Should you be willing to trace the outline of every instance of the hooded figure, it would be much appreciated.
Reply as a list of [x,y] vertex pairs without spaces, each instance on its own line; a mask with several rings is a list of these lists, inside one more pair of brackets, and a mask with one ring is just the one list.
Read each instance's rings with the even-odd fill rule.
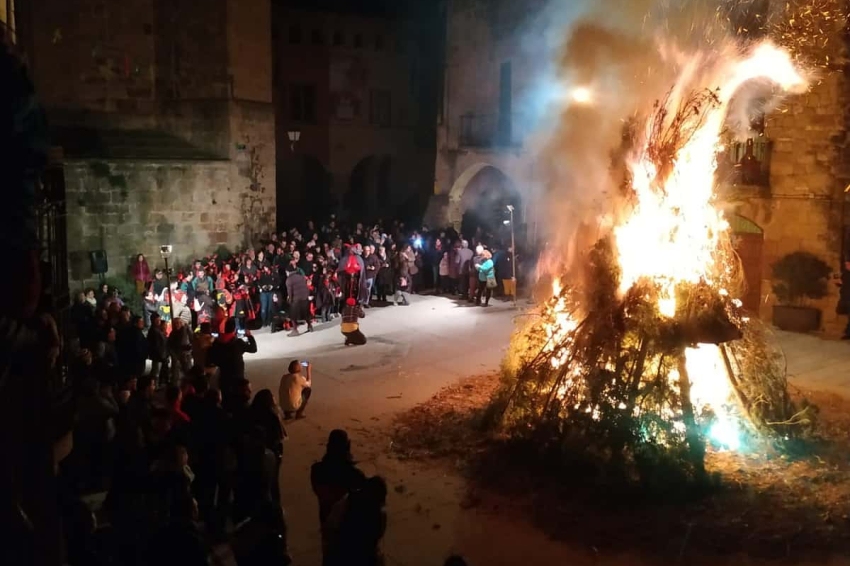
[[367,289],[365,279],[365,264],[362,257],[362,247],[359,243],[346,248],[340,261],[337,271],[344,298],[353,298],[359,303],[363,302],[367,293]]

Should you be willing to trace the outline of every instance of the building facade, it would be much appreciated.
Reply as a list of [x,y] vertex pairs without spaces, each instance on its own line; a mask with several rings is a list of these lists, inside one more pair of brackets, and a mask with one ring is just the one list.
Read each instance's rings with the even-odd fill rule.
[[14,0],[5,0],[0,3],[0,24],[3,28],[7,38],[14,42],[15,38],[16,25],[15,24],[16,17],[15,2]]
[[92,250],[106,250],[110,274],[123,274],[136,253],[143,253],[159,264],[159,245],[172,244],[177,262],[209,255],[222,245],[234,250],[273,228],[275,211],[275,143],[271,80],[271,0],[129,0],[119,3],[96,0],[30,0],[24,15],[31,25],[25,41],[37,92],[47,111],[54,143],[62,148],[66,182],[70,280],[81,284],[94,278],[88,256]]
[[[771,267],[786,254],[801,250],[815,254],[840,274],[846,251],[845,189],[850,181],[847,141],[848,117],[848,80],[839,68],[826,68],[806,94],[789,98],[783,110],[767,115],[755,138],[730,144],[720,186],[747,281],[744,305],[769,322],[776,299],[772,290]],[[446,11],[447,50],[443,96],[438,124],[435,194],[427,211],[431,222],[461,225],[475,210],[511,202],[522,211],[529,237],[534,238],[536,214],[532,188],[541,183],[534,152],[530,145],[521,101],[544,54],[529,49],[522,36],[523,20],[536,9],[524,5],[519,12],[511,2],[487,2],[476,0],[450,0]],[[830,281],[828,297],[809,302],[821,311],[821,331],[834,336],[842,331],[847,319],[835,313],[839,287]],[[838,30],[830,43],[829,61],[842,61],[847,48]],[[786,6],[762,2],[764,9],[783,10]]]
[[335,210],[363,219],[406,214],[424,208],[433,180],[433,142],[422,138],[423,123],[433,131],[433,114],[427,114],[420,100],[426,71],[416,40],[406,22],[397,18],[312,11],[281,5],[274,9],[273,43],[277,154],[278,223],[281,228],[310,214],[315,217]]

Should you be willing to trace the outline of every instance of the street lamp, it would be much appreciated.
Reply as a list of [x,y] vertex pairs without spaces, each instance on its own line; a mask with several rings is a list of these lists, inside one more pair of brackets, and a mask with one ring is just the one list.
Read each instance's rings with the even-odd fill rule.
[[510,214],[511,242],[512,266],[513,292],[513,299],[514,309],[517,305],[517,290],[516,267],[515,231],[514,224],[514,206],[509,204],[507,208]]
[[288,138],[290,142],[291,151],[294,152],[295,143],[299,141],[300,137],[300,131],[295,130],[287,132]]
[[172,253],[172,245],[160,245],[160,253],[165,263],[165,272],[168,291],[169,314],[170,322],[173,328],[174,313],[173,302],[173,292],[171,288],[170,275],[168,261]]

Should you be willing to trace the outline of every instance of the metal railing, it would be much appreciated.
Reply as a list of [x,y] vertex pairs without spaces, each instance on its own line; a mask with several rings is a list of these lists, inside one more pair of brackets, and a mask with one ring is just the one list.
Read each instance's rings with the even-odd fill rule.
[[522,117],[517,114],[484,114],[466,113],[460,116],[460,129],[458,141],[461,147],[489,148],[499,147],[506,148],[523,146],[524,132]]
[[764,187],[769,187],[770,181],[770,168],[772,141],[763,137],[758,137],[739,142],[731,142],[726,145],[725,151],[719,154],[717,172],[719,182],[734,185],[746,185]]
[[56,368],[56,373],[53,377],[53,389],[61,396],[66,384],[68,347],[72,334],[70,315],[70,295],[68,279],[68,262],[67,225],[64,171],[60,152],[52,152],[49,164],[42,174],[36,189],[36,214],[38,234],[41,250],[42,280],[43,291],[42,308],[54,317],[59,334],[63,341],[63,354]]

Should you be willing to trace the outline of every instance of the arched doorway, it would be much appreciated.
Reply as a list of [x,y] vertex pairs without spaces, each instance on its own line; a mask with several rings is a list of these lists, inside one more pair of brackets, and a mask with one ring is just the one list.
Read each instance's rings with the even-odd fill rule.
[[277,193],[277,223],[278,229],[288,228],[292,222],[303,222],[305,218],[315,218],[324,217],[335,205],[332,195],[332,176],[317,158],[307,155],[293,155],[277,164]]
[[349,186],[343,200],[345,210],[350,212],[351,215],[361,219],[368,211],[370,207],[369,199],[370,193],[370,185],[374,182],[378,160],[377,156],[371,155],[360,160],[352,170],[349,180]]
[[739,215],[733,215],[729,218],[730,228],[733,237],[733,244],[736,252],[740,258],[744,274],[746,288],[741,299],[744,308],[754,316],[758,316],[761,300],[763,244],[764,239],[763,230],[751,220]]
[[391,156],[385,155],[370,155],[360,160],[352,170],[349,180],[349,187],[344,198],[345,209],[355,216],[361,218],[379,215],[393,215],[395,204],[393,186],[396,181],[392,178],[396,170],[394,166],[395,162]]
[[521,200],[519,193],[510,178],[497,168],[488,164],[478,164],[471,167],[460,176],[451,190],[450,199],[459,207],[460,217],[460,232],[467,237],[471,237],[477,233],[504,242],[510,240],[510,214],[507,208],[511,204],[514,208],[514,230],[523,224]]

